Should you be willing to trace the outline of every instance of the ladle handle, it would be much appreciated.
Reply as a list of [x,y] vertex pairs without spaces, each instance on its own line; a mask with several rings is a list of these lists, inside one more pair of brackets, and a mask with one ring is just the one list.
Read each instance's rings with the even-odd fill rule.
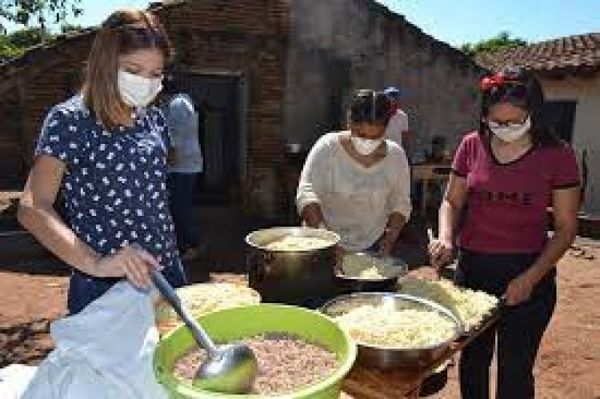
[[155,269],[150,269],[151,277],[154,284],[163,297],[165,298],[184,322],[200,345],[210,353],[214,353],[216,351],[216,347],[210,338],[184,307],[179,297],[176,292],[170,284],[164,277],[161,272]]

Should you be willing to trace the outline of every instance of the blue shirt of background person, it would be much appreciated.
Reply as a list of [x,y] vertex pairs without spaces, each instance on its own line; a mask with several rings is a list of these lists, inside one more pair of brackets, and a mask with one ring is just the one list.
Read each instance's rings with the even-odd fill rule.
[[176,92],[166,100],[163,107],[170,133],[171,152],[170,156],[168,186],[171,196],[170,206],[174,221],[178,247],[184,261],[190,261],[195,259],[199,256],[198,246],[199,242],[196,218],[193,211],[193,200],[197,186],[198,174],[203,171],[203,160],[199,137],[199,119],[191,97],[184,93],[178,92],[175,87],[167,84],[166,96],[169,96],[168,92]]

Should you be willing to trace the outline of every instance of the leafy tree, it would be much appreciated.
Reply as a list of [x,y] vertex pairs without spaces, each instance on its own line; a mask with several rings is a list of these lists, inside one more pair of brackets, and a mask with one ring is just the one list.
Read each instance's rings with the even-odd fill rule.
[[41,43],[52,39],[54,36],[42,28],[37,27],[33,28],[22,29],[12,32],[9,34],[0,34],[0,60],[2,61],[22,55],[27,49]]
[[[28,48],[53,39],[56,36],[47,29],[48,25],[60,26],[60,32],[66,33],[82,29],[79,25],[73,25],[66,22],[70,16],[77,17],[83,12],[80,6],[81,0],[0,0],[0,62],[22,55]],[[10,33],[5,32],[7,23],[23,27]]]
[[0,61],[4,61],[8,59],[16,57],[22,54],[23,49],[16,46],[11,42],[9,36],[0,33]]
[[11,43],[17,47],[28,48],[43,42],[51,38],[51,35],[44,29],[37,27],[17,30],[7,35]]
[[512,38],[509,32],[504,31],[492,38],[474,43],[468,43],[464,44],[459,48],[464,52],[471,56],[486,52],[495,51],[504,48],[508,48],[522,46],[527,44],[527,42],[520,38]]
[[55,24],[59,24],[63,22],[71,15],[75,17],[81,15],[82,11],[80,7],[81,0],[0,0],[0,29],[6,31],[6,23],[8,22],[29,27],[35,24],[43,29],[47,28],[48,22]]
[[76,32],[80,31],[84,28],[81,25],[71,24],[63,24],[60,29],[62,34],[67,34],[65,33]]

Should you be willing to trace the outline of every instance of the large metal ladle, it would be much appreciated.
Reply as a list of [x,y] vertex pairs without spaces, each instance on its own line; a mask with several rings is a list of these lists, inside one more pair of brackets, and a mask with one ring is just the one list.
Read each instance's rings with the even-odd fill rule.
[[191,332],[197,343],[207,351],[207,358],[199,367],[195,375],[193,385],[212,391],[233,394],[242,394],[250,392],[258,370],[256,357],[249,347],[245,345],[228,345],[216,346],[210,338],[184,307],[176,292],[159,271],[152,269],[151,277],[157,289],[177,313]]

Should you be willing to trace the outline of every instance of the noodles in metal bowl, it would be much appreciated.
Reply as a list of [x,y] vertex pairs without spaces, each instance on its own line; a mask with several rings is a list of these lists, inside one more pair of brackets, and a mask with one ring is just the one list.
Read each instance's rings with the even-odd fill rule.
[[386,293],[358,293],[340,297],[329,302],[322,308],[323,312],[333,318],[355,341],[359,347],[358,361],[364,365],[387,369],[396,367],[426,364],[462,334],[462,323],[447,309],[433,302],[409,295]]
[[376,256],[368,253],[359,252],[345,254],[342,259],[341,272],[343,277],[365,280],[380,280],[396,278],[406,272],[407,268],[405,263],[391,257]]
[[482,291],[475,291],[454,285],[452,281],[446,280],[433,281],[420,279],[412,277],[408,277],[402,280],[399,292],[428,299],[441,305],[452,311],[463,323],[465,328],[465,332],[473,331],[479,327],[485,319],[497,310],[500,303],[499,299]]
[[367,252],[358,252],[356,253],[347,253],[342,258],[336,276],[336,285],[338,293],[368,292],[392,292],[397,290],[397,286],[398,278],[407,273],[408,268],[407,264],[397,257],[378,256]]

